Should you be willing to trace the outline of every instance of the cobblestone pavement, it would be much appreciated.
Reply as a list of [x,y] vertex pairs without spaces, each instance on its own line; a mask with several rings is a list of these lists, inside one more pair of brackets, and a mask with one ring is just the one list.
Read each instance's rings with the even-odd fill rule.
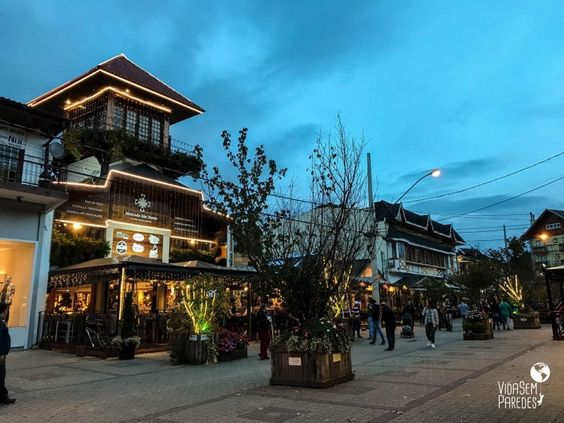
[[[423,421],[468,422],[513,421],[526,422],[564,421],[564,342],[551,341],[551,333],[548,327],[537,330],[520,330],[496,332],[494,341],[463,341],[459,321],[454,332],[437,332],[437,349],[427,348],[423,328],[415,327],[416,340],[397,339],[395,352],[385,352],[384,346],[369,345],[366,339],[353,343],[353,365],[356,376],[354,381],[324,390],[267,386],[271,367],[268,362],[257,360],[257,345],[250,345],[249,358],[210,366],[171,366],[166,353],[144,354],[132,361],[102,360],[40,350],[14,351],[9,355],[7,385],[18,402],[13,406],[0,407],[0,420],[10,422],[125,422],[134,423],[211,422],[255,423],[260,422],[414,422]],[[544,402],[536,409],[507,409],[498,407],[499,384],[503,382],[531,382],[530,369],[535,362],[545,362],[550,366],[551,376],[541,387]]]

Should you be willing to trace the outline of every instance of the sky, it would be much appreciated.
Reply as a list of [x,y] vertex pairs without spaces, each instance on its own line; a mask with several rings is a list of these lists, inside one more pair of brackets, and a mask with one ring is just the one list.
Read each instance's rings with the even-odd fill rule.
[[[302,1],[269,2],[259,1],[103,1],[96,2],[0,0],[1,37],[0,96],[25,102],[73,78],[120,52],[205,109],[207,113],[172,126],[172,138],[203,146],[207,163],[226,169],[220,134],[224,129],[236,136],[240,129],[247,126],[251,145],[265,144],[267,154],[288,170],[288,180],[303,180],[317,135],[331,133],[339,114],[351,136],[366,138],[371,156],[376,200],[396,201],[419,177],[437,167],[443,171],[439,178],[425,178],[403,198],[404,207],[454,225],[470,247],[497,248],[503,244],[502,226],[506,224],[508,236],[520,236],[528,226],[531,211],[537,218],[545,208],[564,209],[564,153],[564,115],[563,1]],[[467,189],[525,168],[554,156],[550,160],[494,182]],[[428,200],[424,199],[462,190],[466,191]]]

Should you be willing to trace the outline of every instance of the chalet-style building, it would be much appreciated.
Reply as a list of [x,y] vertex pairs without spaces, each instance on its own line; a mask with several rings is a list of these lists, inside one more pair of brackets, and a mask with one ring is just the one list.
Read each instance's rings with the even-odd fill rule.
[[54,209],[68,199],[63,187],[55,182],[62,182],[61,174],[54,173],[52,166],[53,155],[63,154],[59,139],[54,138],[66,127],[64,119],[5,98],[0,99],[0,300],[9,304],[9,314],[7,320],[14,347],[28,347],[33,344],[38,314],[44,309],[49,267],[49,252]]
[[34,110],[51,113],[68,120],[69,128],[62,137],[66,155],[57,162],[67,178],[58,184],[68,192],[68,201],[56,209],[54,217],[56,230],[108,242],[110,251],[107,257],[53,269],[50,273],[49,288],[40,341],[44,343],[72,343],[84,338],[85,317],[96,318],[98,327],[102,326],[106,334],[115,333],[117,321],[122,314],[124,292],[133,289],[135,306],[139,313],[141,323],[140,334],[143,343],[161,342],[166,331],[166,318],[174,299],[173,282],[187,279],[192,275],[202,271],[223,274],[230,273],[225,267],[195,263],[171,264],[173,257],[182,257],[182,251],[203,251],[216,257],[218,263],[225,261],[225,242],[227,225],[225,218],[206,209],[202,192],[185,185],[179,178],[198,174],[202,165],[191,146],[174,141],[170,134],[172,124],[203,114],[202,108],[122,55],[103,62],[79,76],[51,90],[27,103]]
[[562,265],[564,264],[564,210],[546,209],[542,213],[532,224],[522,237],[530,242],[532,255],[536,270],[540,270]]

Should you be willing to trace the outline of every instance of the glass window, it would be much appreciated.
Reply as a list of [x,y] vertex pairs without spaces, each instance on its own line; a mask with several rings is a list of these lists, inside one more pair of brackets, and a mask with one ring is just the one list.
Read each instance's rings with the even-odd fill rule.
[[122,104],[116,104],[114,108],[114,120],[113,124],[115,129],[123,129],[125,125],[124,118],[125,120],[125,110]]
[[137,110],[127,109],[126,118],[126,131],[134,135],[135,135],[136,131],[137,123]]
[[162,127],[161,123],[158,119],[154,118],[153,117],[151,124],[151,142],[155,144],[162,144]]
[[139,140],[142,141],[148,141],[149,135],[149,118],[148,116],[144,114],[140,114],[139,117]]
[[4,145],[0,145],[0,180],[16,182],[21,182],[21,176],[18,171],[18,165],[20,153],[20,149]]

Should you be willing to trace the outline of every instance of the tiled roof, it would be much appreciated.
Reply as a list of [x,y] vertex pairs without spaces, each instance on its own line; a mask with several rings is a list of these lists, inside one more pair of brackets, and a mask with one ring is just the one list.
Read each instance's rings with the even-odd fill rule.
[[564,210],[549,209],[545,209],[537,219],[536,219],[522,236],[522,239],[531,239],[535,237],[537,232],[540,228],[540,227],[545,221],[546,217],[552,214],[556,216],[561,219],[564,219]]
[[399,239],[403,239],[411,243],[420,245],[435,249],[441,251],[449,253],[453,253],[452,244],[452,239],[450,245],[445,242],[434,241],[426,238],[403,231],[398,226],[392,225],[388,230],[388,237],[393,238]]
[[551,212],[557,215],[561,218],[564,219],[564,210],[549,209]]
[[101,63],[79,76],[32,100],[27,104],[32,105],[54,94],[55,92],[60,91],[82,79],[98,71],[102,71],[123,79],[160,94],[186,106],[200,113],[204,113],[204,109],[199,106],[157,78],[131,61],[125,55],[121,54]]

